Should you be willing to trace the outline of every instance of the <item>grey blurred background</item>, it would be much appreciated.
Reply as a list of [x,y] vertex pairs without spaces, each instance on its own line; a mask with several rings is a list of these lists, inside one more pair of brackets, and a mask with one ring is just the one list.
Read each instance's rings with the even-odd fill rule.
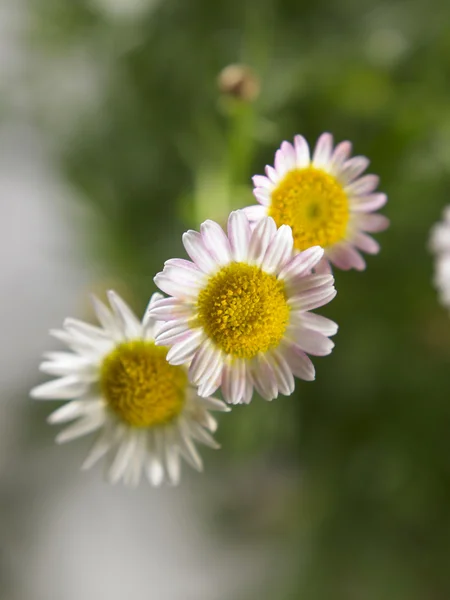
[[[426,249],[429,230],[450,198],[450,7],[447,1],[285,0],[0,0],[0,357],[0,600],[88,600],[92,599],[243,600],[274,598],[281,600],[443,600],[450,597],[450,401],[450,320],[431,285],[433,262]],[[270,163],[280,142],[302,132],[312,144],[322,131],[333,131],[337,141],[352,139],[356,153],[368,155],[389,197],[390,230],[379,236],[383,252],[369,259],[366,273],[336,273],[337,299],[322,311],[341,325],[332,356],[316,360],[317,380],[312,384],[299,382],[294,396],[267,403],[256,397],[250,407],[238,407],[220,420],[220,452],[204,450],[205,474],[184,473],[181,488],[154,490],[145,485],[134,491],[105,484],[100,467],[88,474],[78,471],[90,439],[59,447],[45,418],[59,403],[31,402],[28,389],[42,380],[37,369],[41,352],[56,347],[46,331],[70,315],[90,320],[89,293],[115,287],[140,313],[154,290],[152,279],[166,258],[182,256],[181,233],[210,217],[223,222],[230,209],[253,203],[249,178]],[[242,65],[231,79],[222,70],[232,64]]]

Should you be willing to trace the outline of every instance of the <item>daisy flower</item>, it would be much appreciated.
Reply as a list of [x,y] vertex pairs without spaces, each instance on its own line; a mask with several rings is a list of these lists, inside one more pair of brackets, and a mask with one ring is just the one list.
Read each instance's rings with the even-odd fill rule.
[[450,308],[450,205],[444,209],[442,221],[438,223],[432,228],[430,238],[430,249],[435,255],[435,265],[434,284],[438,290],[442,304]]
[[252,221],[267,215],[271,216],[278,226],[286,223],[292,227],[295,247],[299,252],[316,245],[325,248],[325,256],[316,272],[330,272],[329,262],[344,270],[352,269],[363,270],[366,264],[359,251],[375,254],[379,251],[379,244],[365,232],[378,232],[387,228],[389,224],[387,217],[373,213],[387,202],[386,194],[375,192],[379,179],[376,175],[362,175],[370,161],[361,155],[350,158],[351,142],[345,141],[333,148],[333,136],[326,132],[319,137],[311,159],[309,145],[302,136],[296,135],[294,144],[284,141],[275,155],[274,167],[266,166],[266,176],[257,175],[253,177],[254,195],[260,204],[243,209]]
[[275,222],[271,217],[262,218],[252,230],[244,211],[231,212],[228,222],[228,237],[217,223],[209,220],[202,224],[200,233],[188,230],[183,236],[183,244],[193,262],[181,259],[167,260],[163,271],[154,278],[157,286],[172,297],[155,301],[150,312],[154,319],[165,321],[156,337],[156,343],[171,347],[166,358],[173,365],[190,363],[189,378],[199,389],[200,396],[208,396],[220,387],[226,401],[230,403],[250,402],[254,388],[267,400],[275,399],[278,394],[290,395],[294,389],[294,375],[306,380],[314,380],[314,368],[306,353],[321,356],[329,354],[335,344],[327,337],[337,332],[337,324],[324,317],[308,312],[329,302],[336,294],[332,275],[312,275],[311,270],[323,257],[323,249],[315,246],[301,253],[294,253],[291,227],[284,225],[277,229]]
[[153,485],[158,485],[165,479],[176,485],[180,475],[180,455],[196,470],[202,470],[202,462],[194,443],[194,439],[213,448],[219,447],[210,434],[216,429],[216,423],[208,410],[228,411],[228,407],[220,400],[198,396],[195,389],[189,384],[186,369],[180,366],[170,366],[166,360],[167,348],[156,346],[154,340],[158,325],[150,315],[150,308],[163,296],[154,293],[142,322],[138,320],[126,303],[114,292],[110,290],[108,297],[111,309],[94,297],[94,308],[101,327],[94,326],[76,319],[66,319],[63,330],[54,330],[50,333],[69,347],[70,352],[48,352],[39,370],[59,378],[33,388],[31,394],[32,398],[69,401],[50,415],[49,423],[56,424],[77,420],[61,431],[55,440],[60,444],[98,430],[99,434],[82,467],[88,469],[107,453],[110,458],[108,477],[113,484],[122,479],[128,485],[138,485],[143,471]]

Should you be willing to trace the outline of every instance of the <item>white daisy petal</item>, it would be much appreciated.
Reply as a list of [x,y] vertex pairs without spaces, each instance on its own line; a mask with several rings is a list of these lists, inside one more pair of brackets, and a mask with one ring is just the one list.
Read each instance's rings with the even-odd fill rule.
[[[201,328],[196,329],[192,329],[183,341],[179,342],[172,346],[167,355],[167,361],[173,365],[178,365],[190,361],[199,346],[205,338],[205,335]],[[158,338],[156,342],[158,345]]]
[[291,344],[283,348],[283,355],[295,376],[306,381],[313,381],[315,378],[315,370],[313,364],[307,355],[299,347],[294,344]]
[[192,313],[192,307],[173,297],[161,298],[148,307],[148,318],[152,318],[156,321],[171,318],[179,319],[181,317],[186,317]]
[[325,356],[331,353],[331,352],[334,347],[334,343],[326,336],[316,331],[310,330],[302,326],[293,327],[288,328],[288,337],[303,351],[314,356]]
[[114,484],[118,482],[124,475],[134,454],[137,444],[137,438],[134,431],[129,431],[122,440],[117,451],[108,473],[109,481]]
[[297,168],[307,168],[310,164],[310,153],[308,144],[303,136],[299,135],[295,135],[294,142],[296,157],[296,164]]
[[249,245],[248,254],[248,260],[250,264],[260,265],[262,262],[269,245],[277,231],[275,223],[271,217],[265,217],[259,221],[253,230]]
[[56,437],[56,442],[60,444],[73,440],[93,432],[100,428],[105,423],[105,415],[103,411],[96,411],[95,413],[84,416],[74,423],[62,430]]
[[336,296],[336,288],[326,285],[321,287],[305,292],[298,296],[291,299],[290,304],[293,310],[309,311],[320,307],[328,303]]
[[92,301],[94,308],[95,313],[98,320],[102,326],[105,331],[115,340],[119,340],[123,339],[123,333],[115,317],[103,302],[102,302],[94,295],[92,295]]
[[252,365],[252,374],[255,387],[260,395],[265,399],[269,401],[275,399],[278,395],[278,388],[276,378],[270,362],[267,357],[260,353],[255,359]]
[[217,365],[222,361],[221,350],[215,347],[209,340],[205,340],[199,348],[191,363],[189,370],[189,379],[196,385],[200,385],[207,378],[209,379],[216,371]]
[[93,413],[102,409],[103,405],[99,398],[94,399],[74,400],[65,404],[49,415],[47,420],[50,424],[54,424],[67,422],[79,417]]
[[223,371],[222,390],[225,400],[229,403],[240,403],[243,399],[245,391],[245,362],[241,359],[236,359],[233,361],[225,364]]
[[314,246],[296,255],[284,266],[279,274],[279,278],[283,279],[287,282],[295,278],[301,277],[310,274],[312,270],[321,259],[323,257],[324,251],[320,246]]
[[94,466],[99,460],[105,456],[112,447],[115,440],[115,436],[110,425],[109,428],[105,423],[105,426],[99,433],[90,451],[81,466],[82,470],[88,470]]
[[141,336],[142,332],[142,325],[127,304],[114,290],[109,290],[107,293],[110,304],[117,318],[121,324],[123,332],[128,339],[132,339]]
[[255,197],[261,205],[265,206],[269,206],[270,202],[270,191],[264,188],[255,188],[253,193]]
[[364,231],[374,233],[383,231],[388,228],[390,223],[388,218],[383,215],[377,214],[358,214],[357,221],[358,226]]
[[377,254],[380,250],[380,246],[377,241],[375,241],[372,237],[367,235],[363,233],[359,233],[355,235],[353,241],[354,245],[359,249],[369,254]]
[[88,388],[87,384],[79,379],[77,376],[68,376],[53,380],[35,387],[31,390],[30,394],[32,398],[42,400],[63,400],[76,398],[84,395]]
[[278,183],[280,178],[277,172],[274,168],[270,166],[266,166],[265,170],[268,178],[273,184],[277,184]]
[[273,185],[271,181],[267,177],[258,175],[256,175],[252,177],[252,181],[255,187],[255,188],[259,188],[268,189],[270,192],[273,188]]
[[328,251],[327,256],[336,266],[343,270],[348,270],[353,268],[357,270],[365,270],[366,264],[361,255],[349,244],[340,244],[342,245],[337,245]]
[[279,272],[292,256],[293,250],[293,242],[292,231],[290,227],[283,224],[278,230],[269,245],[266,252],[261,266],[263,270],[269,273]]
[[314,151],[312,160],[314,167],[318,168],[322,168],[327,166],[330,161],[332,153],[333,145],[333,137],[330,133],[325,133],[320,136],[318,140]]
[[181,300],[185,300],[194,299],[197,291],[198,291],[198,285],[194,288],[190,288],[185,282],[177,280],[173,275],[173,270],[172,272],[164,270],[162,273],[157,274],[154,278],[155,284],[165,293]]
[[302,321],[305,327],[311,330],[321,333],[326,336],[332,336],[336,334],[338,330],[338,325],[333,321],[323,316],[314,313],[304,312],[301,316]]
[[211,448],[215,449],[219,449],[220,445],[216,441],[210,434],[197,423],[194,421],[188,422],[189,431],[193,438],[197,440],[203,444]]
[[231,410],[226,404],[219,400],[215,398],[211,397],[199,397],[197,400],[199,404],[203,406],[209,410],[213,410],[223,412],[228,412]]
[[288,396],[293,393],[295,386],[294,377],[287,361],[279,350],[274,350],[270,356],[270,360],[278,388],[281,394]]
[[218,224],[210,220],[206,220],[201,226],[201,235],[206,248],[215,260],[217,264],[222,265],[228,264],[232,260],[230,244],[226,235],[222,228]]
[[237,262],[243,261],[247,260],[247,254],[251,232],[250,224],[248,219],[243,211],[232,211],[228,220],[228,234],[232,255],[232,259]]
[[189,230],[183,234],[182,241],[187,253],[195,264],[204,272],[208,274],[216,270],[217,268],[217,264],[212,255],[210,254],[205,245],[202,236],[197,231]]
[[150,311],[153,306],[155,306],[156,302],[161,301],[165,298],[161,293],[154,293],[151,297],[146,309],[144,315],[142,322],[145,337],[154,338],[155,332],[155,328],[158,320],[151,316]]
[[450,210],[448,206],[443,211],[442,220],[433,226],[430,232],[429,247],[430,251],[434,254],[435,259],[433,281],[434,286],[437,288],[440,302],[446,307],[450,307]]
[[188,430],[183,430],[180,422],[179,426],[179,430],[177,438],[177,442],[179,450],[181,454],[186,461],[191,467],[200,472],[203,470],[203,463],[199,453],[192,440]]
[[256,222],[263,218],[267,216],[267,207],[260,205],[254,205],[243,208],[242,211],[246,216],[250,222]]
[[371,193],[375,190],[378,185],[379,181],[379,177],[375,175],[366,175],[362,177],[346,186],[345,189],[346,193],[351,196],[355,196],[366,195]]

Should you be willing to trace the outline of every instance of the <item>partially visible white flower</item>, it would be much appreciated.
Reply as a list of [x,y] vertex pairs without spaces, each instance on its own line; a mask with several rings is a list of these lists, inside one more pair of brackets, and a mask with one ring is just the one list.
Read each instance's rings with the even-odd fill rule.
[[76,319],[67,318],[63,330],[54,330],[50,333],[69,347],[70,352],[48,352],[40,370],[58,378],[34,388],[30,393],[34,399],[69,400],[49,416],[49,423],[56,424],[77,420],[61,431],[56,438],[57,443],[66,442],[97,430],[99,434],[83,466],[84,470],[91,467],[106,454],[111,458],[107,476],[112,483],[122,480],[127,484],[135,486],[140,482],[143,470],[151,483],[157,487],[165,479],[175,485],[180,479],[180,455],[195,469],[202,470],[202,461],[194,444],[194,439],[213,448],[219,447],[209,432],[214,432],[218,425],[208,410],[228,411],[228,407],[216,398],[199,397],[188,381],[187,372],[183,367],[169,365],[166,360],[167,349],[156,346],[153,339],[159,325],[150,317],[150,308],[162,295],[153,294],[142,322],[138,320],[126,303],[115,292],[109,291],[108,296],[112,311],[97,298],[93,298],[95,312],[102,327],[97,327]]
[[154,318],[165,322],[157,333],[156,343],[171,347],[166,358],[173,365],[190,364],[189,379],[198,386],[200,396],[208,396],[220,387],[227,403],[250,403],[254,388],[266,399],[271,400],[280,394],[289,395],[294,391],[294,375],[306,380],[314,380],[314,367],[307,354],[322,356],[329,354],[334,346],[329,337],[336,333],[337,325],[325,317],[308,312],[330,302],[336,294],[332,275],[315,275],[310,273],[323,256],[323,248],[314,247],[300,253],[294,253],[292,229],[284,224],[278,229],[271,217],[263,217],[253,229],[243,210],[230,213],[227,236],[218,223],[208,220],[202,224],[200,232],[188,231],[183,236],[184,247],[192,260],[174,259],[166,261],[164,270],[155,277],[155,284],[172,297],[156,301],[149,311]]
[[324,248],[326,254],[315,272],[329,272],[329,262],[344,270],[352,269],[363,270],[366,266],[360,251],[375,255],[379,250],[379,245],[367,232],[378,232],[387,228],[389,224],[387,217],[373,213],[387,202],[386,194],[375,192],[379,179],[376,175],[362,175],[370,161],[364,156],[350,157],[352,146],[347,140],[334,147],[332,134],[324,133],[319,137],[312,156],[307,142],[300,134],[295,137],[294,144],[284,141],[276,152],[274,166],[266,166],[266,176],[257,175],[253,177],[254,194],[259,204],[243,209],[253,222],[266,215],[273,217],[277,225],[286,224],[292,226],[295,248],[299,251],[318,245]]
[[435,269],[433,281],[439,293],[440,300],[445,306],[450,307],[450,205],[443,210],[443,220],[433,226],[430,236],[430,249],[435,255]]

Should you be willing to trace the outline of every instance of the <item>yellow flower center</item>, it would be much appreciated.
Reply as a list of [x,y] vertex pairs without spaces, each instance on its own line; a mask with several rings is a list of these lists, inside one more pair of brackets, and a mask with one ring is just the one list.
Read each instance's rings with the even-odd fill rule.
[[187,382],[187,374],[181,367],[169,365],[166,360],[167,349],[163,347],[157,347],[154,343],[141,340],[123,342],[115,348],[103,361],[100,371],[100,386],[103,394],[113,412],[123,421],[129,425],[136,427],[149,427],[165,424],[173,420],[181,411],[184,405]]
[[242,358],[250,358],[279,344],[287,327],[289,315],[284,283],[274,276],[263,271],[258,267],[242,263],[232,263],[222,268],[216,275],[211,277],[206,287],[200,292],[198,302],[198,318],[206,333],[225,353]]
[[311,166],[304,169],[296,169],[288,172],[278,186],[272,193],[272,200],[269,215],[273,217],[277,225],[287,224],[291,226],[293,233],[295,247],[299,250],[304,250],[312,246],[319,245],[326,248],[345,238],[349,216],[349,206],[348,199],[341,184],[331,175],[322,170]]

